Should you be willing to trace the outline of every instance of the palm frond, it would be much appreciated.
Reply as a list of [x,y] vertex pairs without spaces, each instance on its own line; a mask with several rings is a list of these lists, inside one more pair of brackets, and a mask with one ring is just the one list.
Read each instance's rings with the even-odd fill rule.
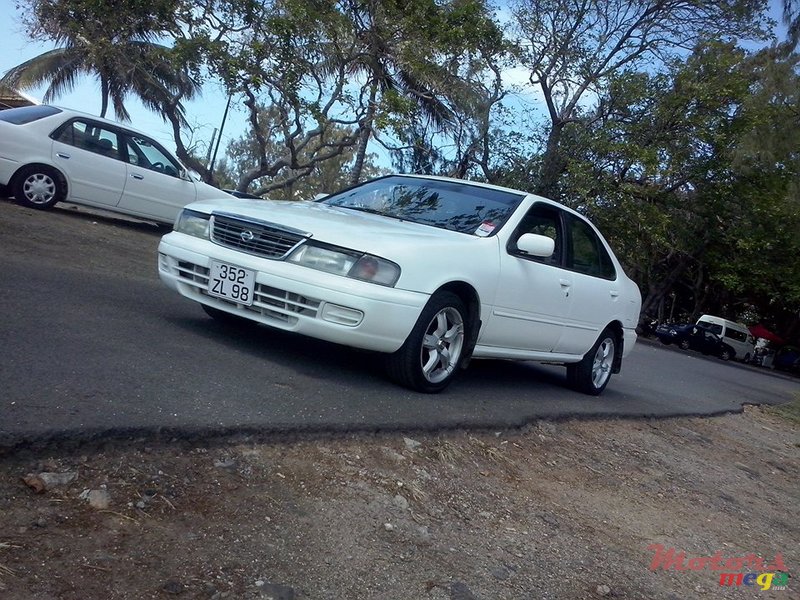
[[412,98],[423,114],[429,118],[437,127],[446,128],[453,122],[454,118],[453,112],[440,98],[436,90],[431,86],[427,85],[411,71],[405,70],[400,70],[397,75],[398,80],[401,82],[404,94]]
[[44,53],[10,69],[0,80],[0,84],[7,87],[22,89],[28,89],[38,87],[48,82],[64,70],[80,70],[81,55],[70,48],[59,48]]

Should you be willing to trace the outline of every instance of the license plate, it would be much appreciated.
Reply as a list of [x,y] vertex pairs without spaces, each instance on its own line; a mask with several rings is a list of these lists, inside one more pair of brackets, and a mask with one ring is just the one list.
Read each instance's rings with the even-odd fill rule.
[[212,261],[210,271],[208,290],[209,295],[217,297],[248,306],[253,303],[255,272],[225,263]]

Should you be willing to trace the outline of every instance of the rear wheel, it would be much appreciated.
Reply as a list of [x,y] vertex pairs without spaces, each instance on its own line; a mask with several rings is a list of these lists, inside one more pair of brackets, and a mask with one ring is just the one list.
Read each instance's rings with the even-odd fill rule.
[[720,351],[719,356],[722,360],[727,361],[734,357],[735,353],[732,349],[728,347],[725,347]]
[[614,361],[618,347],[618,336],[610,329],[606,328],[602,333],[595,344],[579,363],[567,364],[567,378],[570,385],[578,391],[591,395],[599,395],[605,388],[610,380]]
[[58,202],[64,199],[66,192],[66,183],[62,175],[50,166],[26,166],[15,176],[12,189],[16,202],[27,207],[42,210],[50,209]]
[[467,311],[463,301],[455,294],[448,292],[441,292],[432,297],[423,310],[416,324],[401,348],[387,357],[387,369],[390,377],[400,384],[420,392],[431,393],[439,392],[449,385],[464,357],[469,324],[466,319]]

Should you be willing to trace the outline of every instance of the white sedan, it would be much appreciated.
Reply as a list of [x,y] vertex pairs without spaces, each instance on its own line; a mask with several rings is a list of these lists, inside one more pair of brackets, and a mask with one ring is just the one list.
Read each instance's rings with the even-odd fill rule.
[[180,294],[201,304],[209,315],[219,320],[247,320],[353,347],[386,353],[389,376],[401,384],[421,392],[439,392],[472,357],[543,361],[566,364],[569,383],[578,390],[595,395],[601,393],[635,343],[641,297],[637,286],[627,277],[611,249],[593,225],[575,211],[542,197],[500,187],[445,178],[395,175],[376,179],[317,201],[251,203],[245,200],[203,201],[184,208],[171,232],[160,240],[158,266],[161,279]]
[[0,111],[0,186],[5,186],[18,203],[35,209],[49,209],[61,200],[122,213],[144,219],[171,224],[184,206],[197,200],[229,196],[220,190],[190,177],[182,164],[156,141],[146,135],[108,120],[52,106],[40,105]]

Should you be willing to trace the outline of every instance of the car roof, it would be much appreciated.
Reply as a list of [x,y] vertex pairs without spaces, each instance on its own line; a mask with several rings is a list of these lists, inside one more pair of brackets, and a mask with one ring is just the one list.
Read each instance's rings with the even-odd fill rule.
[[106,118],[76,110],[54,105],[42,105],[45,106],[52,106],[62,112],[61,115],[67,118],[79,117],[93,120],[94,121],[99,122],[134,133],[144,136],[151,137],[149,134],[123,123]]

